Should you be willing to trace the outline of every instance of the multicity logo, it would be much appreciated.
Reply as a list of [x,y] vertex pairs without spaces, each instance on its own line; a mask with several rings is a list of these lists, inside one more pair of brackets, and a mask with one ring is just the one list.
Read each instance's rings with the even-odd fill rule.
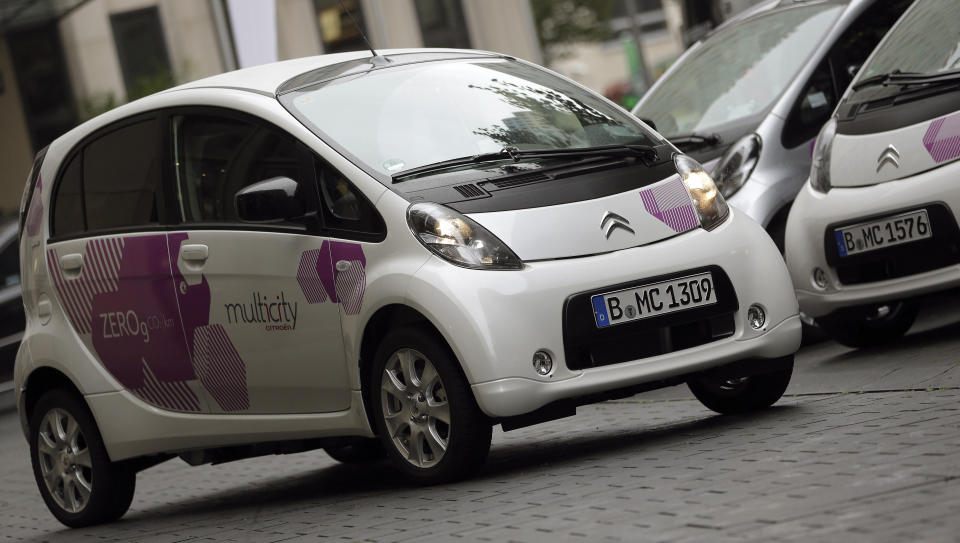
[[251,293],[252,301],[248,303],[230,303],[224,304],[228,324],[265,324],[266,331],[277,331],[292,330],[296,329],[297,313],[297,302],[288,302],[285,297],[285,293],[282,291],[272,299],[259,292]]

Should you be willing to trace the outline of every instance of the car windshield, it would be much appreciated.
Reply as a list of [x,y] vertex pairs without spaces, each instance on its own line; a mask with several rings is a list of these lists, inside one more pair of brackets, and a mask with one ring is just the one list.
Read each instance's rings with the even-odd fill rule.
[[915,4],[890,33],[858,75],[857,82],[872,77],[897,71],[909,73],[927,74],[960,69],[960,33],[957,29],[960,18],[960,2],[939,0],[920,0]]
[[656,134],[645,129],[633,116],[578,86],[538,68],[513,60],[486,59],[466,61],[437,61],[376,70],[359,75],[340,78],[283,97],[284,106],[327,143],[358,159],[366,170],[382,180],[405,170],[451,159],[498,152],[506,147],[524,149],[569,149],[621,144],[655,145],[661,141]]
[[644,98],[635,113],[638,117],[654,121],[659,132],[668,138],[675,135],[703,132],[761,113],[767,109],[792,80],[843,10],[843,6],[835,3],[821,3],[781,9],[745,20],[735,25],[718,31],[693,50],[672,73]]

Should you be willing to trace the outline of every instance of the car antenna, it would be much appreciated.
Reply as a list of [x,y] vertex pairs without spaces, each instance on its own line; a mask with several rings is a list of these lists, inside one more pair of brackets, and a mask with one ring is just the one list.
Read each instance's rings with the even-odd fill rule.
[[391,60],[378,54],[375,50],[352,13],[344,4],[343,0],[340,0],[339,3],[342,9],[347,13],[361,37],[373,55],[369,62],[375,66],[388,64]]

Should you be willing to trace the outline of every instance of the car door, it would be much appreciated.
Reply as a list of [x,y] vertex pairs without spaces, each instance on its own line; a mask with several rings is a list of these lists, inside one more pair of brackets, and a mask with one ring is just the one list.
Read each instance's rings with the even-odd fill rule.
[[[170,110],[169,118],[174,168],[173,177],[180,224],[170,235],[174,281],[180,293],[195,291],[196,295],[181,295],[181,316],[197,373],[214,413],[298,413],[339,411],[349,407],[350,395],[338,306],[329,302],[336,289],[332,282],[336,243],[322,236],[314,158],[304,145],[280,129],[256,117],[217,107]],[[257,182],[284,177],[296,181],[296,197],[302,209],[301,217],[262,224],[243,220],[234,201],[238,192]]]
[[126,389],[144,401],[162,409],[200,413],[207,410],[186,344],[171,272],[171,256],[165,225],[169,202],[162,187],[162,126],[157,113],[127,119],[104,128],[84,140],[68,155],[53,186],[51,235],[45,252],[50,285],[70,325],[86,349],[65,337],[64,362],[77,363],[90,354]]

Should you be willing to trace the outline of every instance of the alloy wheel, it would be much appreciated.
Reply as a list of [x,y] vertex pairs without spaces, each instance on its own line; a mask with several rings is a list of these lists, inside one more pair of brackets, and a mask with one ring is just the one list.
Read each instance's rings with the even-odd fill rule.
[[50,494],[59,507],[70,513],[78,513],[88,505],[92,488],[92,463],[90,451],[85,438],[76,419],[66,410],[56,408],[51,410],[43,417],[37,436],[37,453],[42,477]]
[[387,359],[381,378],[381,397],[382,413],[391,442],[408,462],[419,468],[429,468],[441,461],[448,447],[451,427],[450,411],[446,390],[434,364],[420,352],[407,348],[400,348]]

